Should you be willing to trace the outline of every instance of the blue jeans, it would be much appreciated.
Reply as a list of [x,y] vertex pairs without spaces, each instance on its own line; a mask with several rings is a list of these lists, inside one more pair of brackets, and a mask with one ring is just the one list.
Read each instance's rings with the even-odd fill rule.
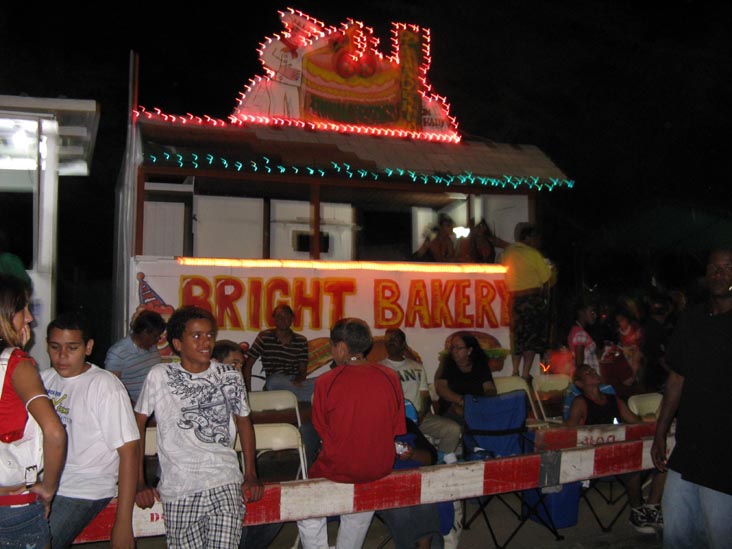
[[294,393],[299,401],[310,403],[314,392],[315,378],[303,380],[299,387],[292,381],[291,376],[276,373],[272,374],[267,374],[264,389],[267,390],[288,390]]
[[693,547],[695,549],[718,549],[730,547],[732,536],[732,495],[717,491],[683,480],[679,472],[668,470],[662,503],[664,519],[663,548],[670,549]]
[[308,467],[313,464],[320,450],[320,438],[311,421],[305,421],[300,428],[299,428],[303,444],[305,448],[307,464]]
[[50,535],[48,523],[45,518],[45,506],[40,502],[17,507],[6,506],[0,507],[0,548],[7,549],[41,549],[47,545],[50,539]]
[[396,549],[409,549],[414,548],[418,540],[431,534],[431,549],[442,549],[444,545],[443,537],[440,531],[440,522],[437,504],[432,503],[400,508],[387,509],[376,511],[376,515],[383,521],[389,530]]
[[64,549],[70,546],[75,539],[100,511],[106,507],[112,498],[105,498],[98,500],[91,500],[67,497],[56,495],[53,501],[49,518],[51,533],[52,549]]
[[256,549],[269,547],[284,526],[284,523],[268,523],[257,525],[243,527],[241,538],[239,545],[239,549]]

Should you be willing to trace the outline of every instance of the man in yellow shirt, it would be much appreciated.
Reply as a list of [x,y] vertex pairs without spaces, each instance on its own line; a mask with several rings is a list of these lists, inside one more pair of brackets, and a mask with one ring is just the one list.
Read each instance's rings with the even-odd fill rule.
[[517,225],[516,242],[505,249],[501,261],[507,268],[506,281],[511,299],[511,331],[513,375],[519,375],[519,369],[523,378],[529,380],[531,367],[537,353],[542,354],[548,349],[549,323],[549,312],[548,299],[549,289],[555,281],[554,272],[550,264],[538,250],[541,240],[541,235],[536,227],[527,223]]

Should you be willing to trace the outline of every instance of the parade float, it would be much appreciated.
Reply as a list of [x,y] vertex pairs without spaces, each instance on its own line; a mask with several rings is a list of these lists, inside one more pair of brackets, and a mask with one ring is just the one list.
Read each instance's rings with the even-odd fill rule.
[[[464,329],[489,335],[492,347],[509,348],[509,317],[504,267],[499,264],[414,262],[412,257],[436,223],[439,214],[449,214],[459,227],[484,218],[495,236],[513,242],[516,223],[533,220],[540,193],[570,189],[574,183],[536,146],[463,139],[448,103],[429,83],[429,71],[448,67],[431,67],[430,29],[403,23],[392,23],[390,50],[385,53],[370,27],[350,19],[334,27],[292,8],[279,12],[281,27],[264,39],[259,50],[262,72],[253,76],[233,102],[233,110],[226,120],[190,113],[174,113],[137,104],[136,83],[133,77],[126,154],[116,198],[115,336],[123,336],[135,311],[146,307],[167,315],[180,305],[195,304],[212,311],[218,323],[219,337],[250,344],[259,331],[271,326],[271,310],[281,302],[295,309],[294,328],[313,341],[326,339],[333,322],[345,316],[365,318],[377,337],[392,326],[404,329],[410,347],[421,355],[431,378],[449,335]],[[309,366],[313,376],[326,361],[320,357]]]

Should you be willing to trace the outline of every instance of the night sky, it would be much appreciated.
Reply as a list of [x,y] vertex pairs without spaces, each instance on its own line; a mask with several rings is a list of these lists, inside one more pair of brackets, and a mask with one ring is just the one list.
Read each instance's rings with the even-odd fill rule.
[[[377,0],[366,3],[305,1],[289,4],[262,2],[256,7],[182,7],[179,3],[151,10],[152,3],[96,4],[88,11],[73,13],[71,5],[45,10],[5,7],[0,17],[0,94],[95,99],[101,104],[101,120],[90,178],[62,178],[59,247],[61,298],[69,306],[84,298],[71,281],[110,281],[112,268],[114,189],[120,170],[126,133],[130,52],[137,51],[140,59],[140,104],[175,114],[191,113],[226,118],[245,82],[261,71],[256,51],[259,41],[280,29],[276,11],[291,6],[334,26],[352,17],[375,29],[383,52],[388,54],[390,21],[427,25],[432,30],[432,65],[428,76],[435,92],[447,97],[464,137],[538,146],[577,184],[574,190],[541,195],[539,217],[545,233],[544,248],[572,285],[647,285],[650,269],[669,285],[683,284],[703,260],[698,250],[685,251],[672,242],[662,253],[651,246],[664,228],[645,234],[633,224],[662,207],[708,212],[727,223],[732,203],[725,170],[730,126],[731,43],[728,39],[731,3],[686,1],[661,4],[611,0],[482,2],[406,2]],[[647,262],[642,266],[636,260],[641,250]],[[614,233],[626,228],[625,240]]]

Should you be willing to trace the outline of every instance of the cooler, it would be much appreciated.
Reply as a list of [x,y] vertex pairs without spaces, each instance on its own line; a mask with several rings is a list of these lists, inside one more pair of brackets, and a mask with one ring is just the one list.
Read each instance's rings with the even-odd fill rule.
[[[581,486],[581,481],[562,485],[558,487],[550,487],[542,489],[544,496],[544,503],[547,512],[545,512],[544,507],[540,505],[537,507],[536,512],[540,517],[548,522],[547,511],[553,521],[556,528],[558,529],[570,527],[576,525],[578,518],[578,511]],[[524,513],[527,513],[527,506],[533,506],[538,501],[538,495],[536,490],[527,490],[523,492]],[[532,514],[529,519],[539,522],[538,518]]]

